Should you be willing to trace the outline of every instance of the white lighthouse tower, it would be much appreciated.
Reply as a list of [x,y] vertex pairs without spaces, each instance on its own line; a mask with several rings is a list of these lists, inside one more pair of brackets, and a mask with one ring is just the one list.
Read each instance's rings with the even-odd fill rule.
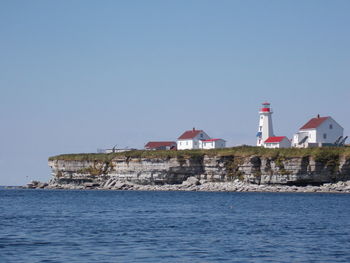
[[270,107],[270,103],[266,102],[264,102],[263,104],[262,102],[262,107],[259,112],[259,124],[257,136],[257,146],[264,146],[264,142],[270,137],[274,137],[272,121],[272,113],[273,113]]

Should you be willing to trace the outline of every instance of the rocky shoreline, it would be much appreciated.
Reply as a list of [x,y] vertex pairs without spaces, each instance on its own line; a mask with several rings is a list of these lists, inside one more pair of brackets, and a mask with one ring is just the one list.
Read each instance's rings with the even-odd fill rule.
[[136,184],[125,181],[119,181],[111,179],[102,184],[92,183],[86,183],[82,185],[60,184],[51,184],[34,181],[28,184],[23,188],[32,189],[52,189],[75,190],[120,190],[143,191],[192,191],[215,192],[284,192],[288,193],[292,192],[299,193],[350,193],[350,181],[340,181],[336,183],[327,183],[317,186],[309,185],[305,186],[271,185],[255,184],[245,183],[238,180],[230,182],[211,182],[204,180],[200,180],[195,177],[190,177],[181,184],[149,185],[144,185]]

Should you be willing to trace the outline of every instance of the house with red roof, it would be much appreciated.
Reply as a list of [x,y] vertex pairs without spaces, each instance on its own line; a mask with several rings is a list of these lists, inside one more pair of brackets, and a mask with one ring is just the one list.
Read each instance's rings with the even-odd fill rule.
[[177,149],[179,150],[194,149],[205,149],[224,148],[225,146],[225,141],[221,139],[214,139],[210,138],[208,134],[207,134],[202,130],[197,130],[194,128],[191,130],[185,131],[177,140]]
[[215,139],[201,140],[199,141],[199,145],[200,149],[210,149],[225,148],[226,142],[226,141],[222,139],[217,138]]
[[176,150],[177,146],[177,143],[173,141],[150,141],[145,145],[145,149],[148,150]]
[[267,148],[289,148],[291,147],[291,143],[289,139],[285,136],[272,136],[274,137],[269,137],[268,139],[264,141],[264,147]]
[[336,122],[331,116],[325,117],[320,117],[319,115],[316,117],[311,119],[301,127],[297,133],[293,137],[292,146],[300,148],[314,147],[318,147],[330,145],[336,145],[343,140],[343,135],[344,131],[343,127]]

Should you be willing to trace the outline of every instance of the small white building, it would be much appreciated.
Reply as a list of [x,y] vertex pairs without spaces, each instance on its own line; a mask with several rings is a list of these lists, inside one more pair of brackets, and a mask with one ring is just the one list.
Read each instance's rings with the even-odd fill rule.
[[194,128],[191,130],[186,131],[178,138],[177,143],[177,149],[179,150],[192,149],[200,149],[199,145],[199,141],[203,140],[207,140],[211,138],[202,130],[197,130]]
[[226,142],[225,140],[221,139],[209,139],[207,140],[203,140],[199,141],[200,150],[201,149],[210,149],[225,148]]
[[150,141],[145,145],[145,149],[148,150],[176,150],[177,143],[172,141]]
[[[197,130],[194,128],[191,130],[186,131],[178,138],[177,143],[177,149],[179,150],[194,149],[208,149],[221,148],[225,147],[225,141],[221,139],[212,139],[202,130]],[[215,141],[210,141],[213,140]]]
[[127,148],[121,149],[113,148],[111,149],[97,149],[97,152],[100,153],[108,153],[106,154],[113,153],[118,153],[130,151],[137,150],[134,148]]
[[275,137],[270,137],[266,140],[264,142],[264,147],[267,148],[289,148],[291,147],[291,143],[289,139],[285,136],[273,136]]
[[293,141],[291,146],[301,148],[314,147],[319,147],[327,145],[335,145],[342,141],[344,129],[331,117],[322,117],[318,116],[309,120],[306,124],[301,127],[297,133],[293,137]]

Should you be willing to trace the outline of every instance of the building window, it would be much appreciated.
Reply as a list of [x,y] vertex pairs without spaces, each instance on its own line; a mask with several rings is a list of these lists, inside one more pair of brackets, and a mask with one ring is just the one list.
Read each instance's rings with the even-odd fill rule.
[[333,129],[333,125],[331,123],[329,126],[329,129]]
[[262,126],[259,126],[259,130],[261,133],[262,129]]
[[325,132],[323,135],[324,140],[325,139],[327,138],[327,134]]

